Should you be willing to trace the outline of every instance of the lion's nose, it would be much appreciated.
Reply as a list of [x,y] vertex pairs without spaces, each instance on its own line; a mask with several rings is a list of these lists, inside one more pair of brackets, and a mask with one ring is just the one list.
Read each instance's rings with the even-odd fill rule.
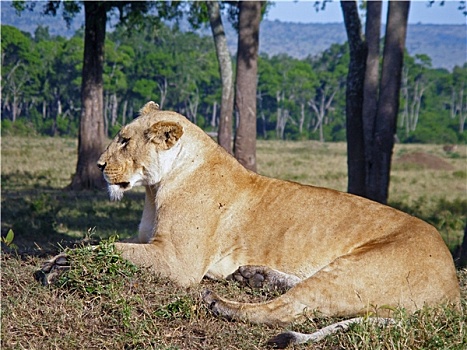
[[102,171],[104,171],[105,168],[107,164],[106,162],[102,162],[98,161],[97,163],[97,167]]

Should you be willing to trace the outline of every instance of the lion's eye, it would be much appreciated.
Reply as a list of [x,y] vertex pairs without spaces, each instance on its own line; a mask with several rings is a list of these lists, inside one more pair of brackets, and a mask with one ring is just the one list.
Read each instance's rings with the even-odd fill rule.
[[125,137],[121,138],[120,143],[123,147],[124,146],[128,145],[128,144],[130,140],[130,138],[123,138]]

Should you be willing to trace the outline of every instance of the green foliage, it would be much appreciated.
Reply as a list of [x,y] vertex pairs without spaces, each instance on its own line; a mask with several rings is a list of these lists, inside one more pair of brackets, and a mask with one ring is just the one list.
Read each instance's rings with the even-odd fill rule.
[[122,258],[120,253],[116,249],[114,242],[117,237],[113,236],[107,240],[101,240],[98,246],[83,246],[79,248],[65,250],[72,267],[60,276],[56,284],[58,288],[63,288],[80,295],[111,296],[118,290],[123,287],[138,270],[138,268],[126,260]]
[[15,249],[15,250],[19,248],[18,247],[14,242],[13,244],[14,237],[14,233],[12,229],[10,229],[7,234],[7,235],[3,237],[3,235],[1,238],[1,242],[5,244],[8,248]]
[[[105,48],[104,89],[106,128],[109,136],[113,136],[118,128],[132,119],[141,106],[149,100],[155,100],[165,109],[176,110],[206,130],[217,130],[211,124],[214,105],[219,116],[221,90],[217,60],[212,38],[189,32],[182,32],[176,24],[170,27],[161,23],[161,18],[145,14],[149,7],[155,6],[162,17],[173,18],[188,11],[190,21],[196,28],[207,22],[207,6],[200,4],[155,2],[150,4],[146,2],[136,3],[122,2],[123,18],[113,32],[108,33]],[[50,35],[47,27],[37,27],[33,38],[11,26],[2,26],[2,92],[2,129],[5,134],[28,135],[31,129],[42,135],[77,135],[81,105],[80,93],[83,52],[83,37],[81,31],[69,39]],[[298,140],[345,141],[345,85],[349,55],[347,45],[334,44],[316,56],[297,59],[284,54],[275,56],[260,55],[258,69],[258,136],[262,138]],[[455,67],[452,72],[431,68],[431,58],[426,55],[410,56],[406,53],[400,115],[397,133],[399,140],[408,143],[466,143],[467,135],[462,129],[465,112],[459,99],[466,87],[467,66]],[[68,2],[66,12],[70,18],[81,5],[77,2]],[[223,4],[224,9],[234,13],[236,6]]]
[[1,121],[1,129],[2,135],[26,136],[35,136],[37,133],[32,123],[24,118],[20,118],[13,122],[11,120],[5,119]]
[[[403,202],[392,202],[389,204],[405,212],[418,217],[434,226],[439,230],[447,244],[452,249],[453,249],[462,243],[458,239],[458,232],[462,232],[467,218],[467,200],[463,198],[457,198],[451,201],[442,198],[436,199],[438,200],[427,201],[427,198],[422,196],[409,205]],[[462,176],[466,175],[461,172],[455,172]]]
[[173,301],[165,305],[160,305],[154,313],[156,317],[167,319],[191,319],[196,308],[194,304],[192,299],[187,297],[178,297]]

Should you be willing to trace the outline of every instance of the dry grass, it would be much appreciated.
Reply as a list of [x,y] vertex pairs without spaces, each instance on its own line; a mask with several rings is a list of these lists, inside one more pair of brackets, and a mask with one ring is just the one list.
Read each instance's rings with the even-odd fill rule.
[[[390,203],[403,201],[409,204],[421,197],[428,197],[432,200],[442,198],[451,201],[457,198],[465,198],[467,191],[467,145],[459,145],[457,153],[451,154],[444,153],[442,145],[409,145],[397,144],[394,150],[389,199]],[[346,143],[321,143],[314,141],[299,141],[295,142],[279,141],[258,141],[258,164],[259,172],[265,175],[343,191],[347,190],[347,166]],[[398,163],[397,160],[403,156],[411,153],[426,153],[432,155],[452,165],[453,170],[434,169],[415,163]]]
[[[37,258],[28,257],[24,260],[3,254],[2,259],[2,318],[1,349],[262,349],[267,340],[282,331],[282,328],[261,326],[238,322],[229,322],[212,316],[200,301],[199,294],[203,288],[209,288],[236,300],[259,301],[269,297],[268,293],[239,288],[233,284],[204,281],[199,285],[186,290],[143,270],[106,280],[106,293],[84,292],[66,287],[45,288],[33,281],[32,274],[40,262]],[[348,332],[330,336],[318,344],[294,346],[297,349],[340,349],[345,348],[368,349],[464,349],[467,339],[466,320],[467,270],[459,271],[459,277],[462,282],[463,310],[459,312],[446,307],[423,310],[411,317],[402,313],[397,316],[398,324],[381,329],[370,325],[355,326]],[[290,329],[303,332],[310,332],[336,321],[336,319],[311,319],[303,324],[291,325]],[[79,283],[85,281],[87,286],[103,283],[83,276]]]
[[[114,271],[117,265],[119,273],[96,279],[85,273],[88,262],[85,253],[77,256],[77,269],[67,283],[45,289],[33,280],[32,275],[44,257],[57,250],[57,242],[65,242],[84,236],[91,228],[100,239],[118,233],[124,237],[136,232],[143,199],[141,191],[132,194],[119,203],[109,203],[105,191],[74,193],[62,190],[69,182],[75,166],[76,141],[64,139],[2,137],[2,237],[12,227],[16,233],[15,242],[20,246],[19,255],[2,252],[1,315],[1,349],[262,349],[267,340],[283,329],[220,320],[211,315],[200,301],[199,294],[203,288],[210,288],[232,299],[244,301],[259,301],[276,296],[265,291],[242,289],[231,283],[205,281],[199,286],[182,289],[143,270],[134,270],[107,260],[91,262],[102,264],[102,271]],[[396,146],[395,157],[414,152],[423,152],[435,155],[453,165],[453,171],[427,169],[415,164],[396,164],[392,175],[391,202],[438,222],[444,236],[458,241],[465,218],[466,168],[466,149],[463,145],[456,155],[444,155],[441,146]],[[366,325],[353,327],[349,332],[329,337],[319,344],[298,346],[294,348],[338,349],[343,348],[366,349],[463,349],[467,341],[466,319],[467,311],[467,270],[459,270],[463,302],[461,312],[442,307],[423,311],[413,316],[399,315],[400,324],[382,329]],[[259,172],[268,175],[342,190],[346,190],[346,160],[344,144],[321,144],[314,142],[270,142],[260,141],[258,145]],[[298,331],[310,332],[335,320],[318,318],[289,328]]]
[[71,178],[76,168],[77,141],[73,139],[32,137],[31,138],[6,136],[2,137],[2,187],[7,185],[6,189],[43,188],[60,188],[64,187],[71,182]]

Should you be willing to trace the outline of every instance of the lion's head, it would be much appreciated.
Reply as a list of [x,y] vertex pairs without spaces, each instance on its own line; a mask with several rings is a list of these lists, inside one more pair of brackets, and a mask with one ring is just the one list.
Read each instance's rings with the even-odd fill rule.
[[122,128],[98,160],[97,165],[101,170],[107,183],[111,199],[116,200],[121,199],[125,191],[139,185],[156,185],[167,172],[175,153],[173,149],[184,132],[181,124],[175,121],[161,120],[157,115],[163,113],[157,104],[151,101],[141,109],[139,117]]

